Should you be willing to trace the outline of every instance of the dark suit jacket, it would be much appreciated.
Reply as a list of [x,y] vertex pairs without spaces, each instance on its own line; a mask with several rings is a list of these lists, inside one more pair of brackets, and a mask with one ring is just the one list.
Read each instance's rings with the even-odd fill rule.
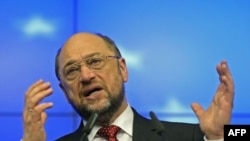
[[[134,114],[133,133],[133,141],[203,141],[203,138],[204,134],[202,133],[198,124],[180,123],[176,122],[172,122],[162,121],[162,122],[165,127],[166,131],[166,133],[162,135],[159,135],[155,130],[155,124],[150,120],[145,118],[140,115],[134,110]],[[82,134],[83,125],[81,121],[81,123],[79,127],[76,131],[59,138],[55,141],[79,141]]]

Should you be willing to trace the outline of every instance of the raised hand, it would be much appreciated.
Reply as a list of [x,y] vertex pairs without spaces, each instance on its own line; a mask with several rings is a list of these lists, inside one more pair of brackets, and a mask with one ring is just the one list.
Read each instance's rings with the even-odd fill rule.
[[192,103],[192,108],[199,120],[201,129],[205,134],[208,139],[218,139],[223,138],[224,134],[223,135],[224,129],[224,125],[230,123],[233,106],[234,92],[234,83],[228,66],[226,62],[227,61],[223,61],[218,65],[217,66],[217,71],[219,75],[219,77],[220,83],[218,87],[215,95],[210,105],[207,110],[204,110],[200,104],[196,103]]
[[53,90],[51,87],[49,82],[44,82],[43,80],[39,80],[29,87],[25,94],[25,104],[23,112],[23,118],[24,128],[23,141],[46,141],[46,133],[44,127],[45,122],[47,117],[47,115],[45,112],[45,110],[52,107],[53,103],[50,102],[40,103],[44,98],[52,94]]

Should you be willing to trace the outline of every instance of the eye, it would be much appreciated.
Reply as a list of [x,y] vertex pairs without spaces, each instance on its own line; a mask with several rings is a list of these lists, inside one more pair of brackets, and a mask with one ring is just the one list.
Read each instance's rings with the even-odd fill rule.
[[92,58],[87,61],[88,66],[99,66],[101,63],[102,65],[103,59],[101,58]]
[[79,71],[79,67],[75,66],[72,66],[68,68],[68,70],[67,68],[65,72],[66,76],[70,76],[75,74]]

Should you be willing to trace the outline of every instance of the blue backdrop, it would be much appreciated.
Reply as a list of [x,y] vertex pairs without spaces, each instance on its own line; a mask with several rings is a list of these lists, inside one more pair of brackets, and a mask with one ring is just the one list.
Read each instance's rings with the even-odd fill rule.
[[250,2],[246,0],[239,1],[233,0],[215,1],[217,0],[203,1],[196,0],[186,1],[179,0],[171,1],[160,1],[131,0],[123,1],[73,0],[55,1],[43,0],[28,0],[24,1],[10,0],[0,2],[0,62],[1,66],[0,73],[0,89],[1,93],[0,106],[0,135],[2,140],[19,140],[22,136],[22,113],[24,101],[24,94],[30,84],[41,78],[52,83],[54,94],[45,100],[54,102],[54,107],[47,111],[49,116],[46,126],[48,141],[52,140],[76,129],[80,120],[67,102],[62,92],[59,88],[54,72],[54,57],[58,49],[68,37],[77,32],[82,31],[100,32],[109,36],[115,40],[127,62],[129,71],[129,80],[126,84],[126,91],[129,103],[147,118],[149,111],[154,111],[159,119],[165,120],[196,123],[198,122],[190,107],[191,102],[198,102],[206,108],[210,103],[219,82],[215,67],[223,59],[227,60],[235,81],[235,100],[232,123],[250,124],[249,98],[250,68],[249,64],[250,56]]

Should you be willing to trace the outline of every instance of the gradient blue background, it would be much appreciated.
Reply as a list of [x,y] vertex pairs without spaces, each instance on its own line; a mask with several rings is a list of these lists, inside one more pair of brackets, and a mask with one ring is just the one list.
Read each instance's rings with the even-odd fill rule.
[[235,81],[235,101],[232,120],[232,124],[250,124],[249,94],[250,76],[250,2],[246,0],[224,0],[220,1],[212,0],[207,1],[193,0],[188,1],[176,0],[163,1],[163,0],[154,1],[136,0],[119,1],[111,0],[107,1],[95,0],[68,0],[60,1],[38,0],[21,0],[0,1],[0,62],[1,66],[0,73],[0,89],[1,93],[0,106],[0,136],[1,140],[17,141],[22,137],[22,114],[25,90],[35,81],[41,78],[52,83],[54,94],[44,101],[54,101],[54,108],[47,110],[49,116],[46,126],[48,141],[54,140],[58,137],[76,129],[80,120],[67,101],[58,86],[58,82],[54,74],[54,57],[59,47],[74,33],[82,31],[100,32],[109,36],[115,40],[127,62],[129,71],[129,80],[126,84],[126,92],[130,105],[136,108],[139,112],[148,118],[149,111],[154,111],[159,119],[165,120],[196,123],[198,122],[190,107],[191,102],[198,102],[207,108],[211,101],[219,82],[215,67],[223,59],[227,60]]

